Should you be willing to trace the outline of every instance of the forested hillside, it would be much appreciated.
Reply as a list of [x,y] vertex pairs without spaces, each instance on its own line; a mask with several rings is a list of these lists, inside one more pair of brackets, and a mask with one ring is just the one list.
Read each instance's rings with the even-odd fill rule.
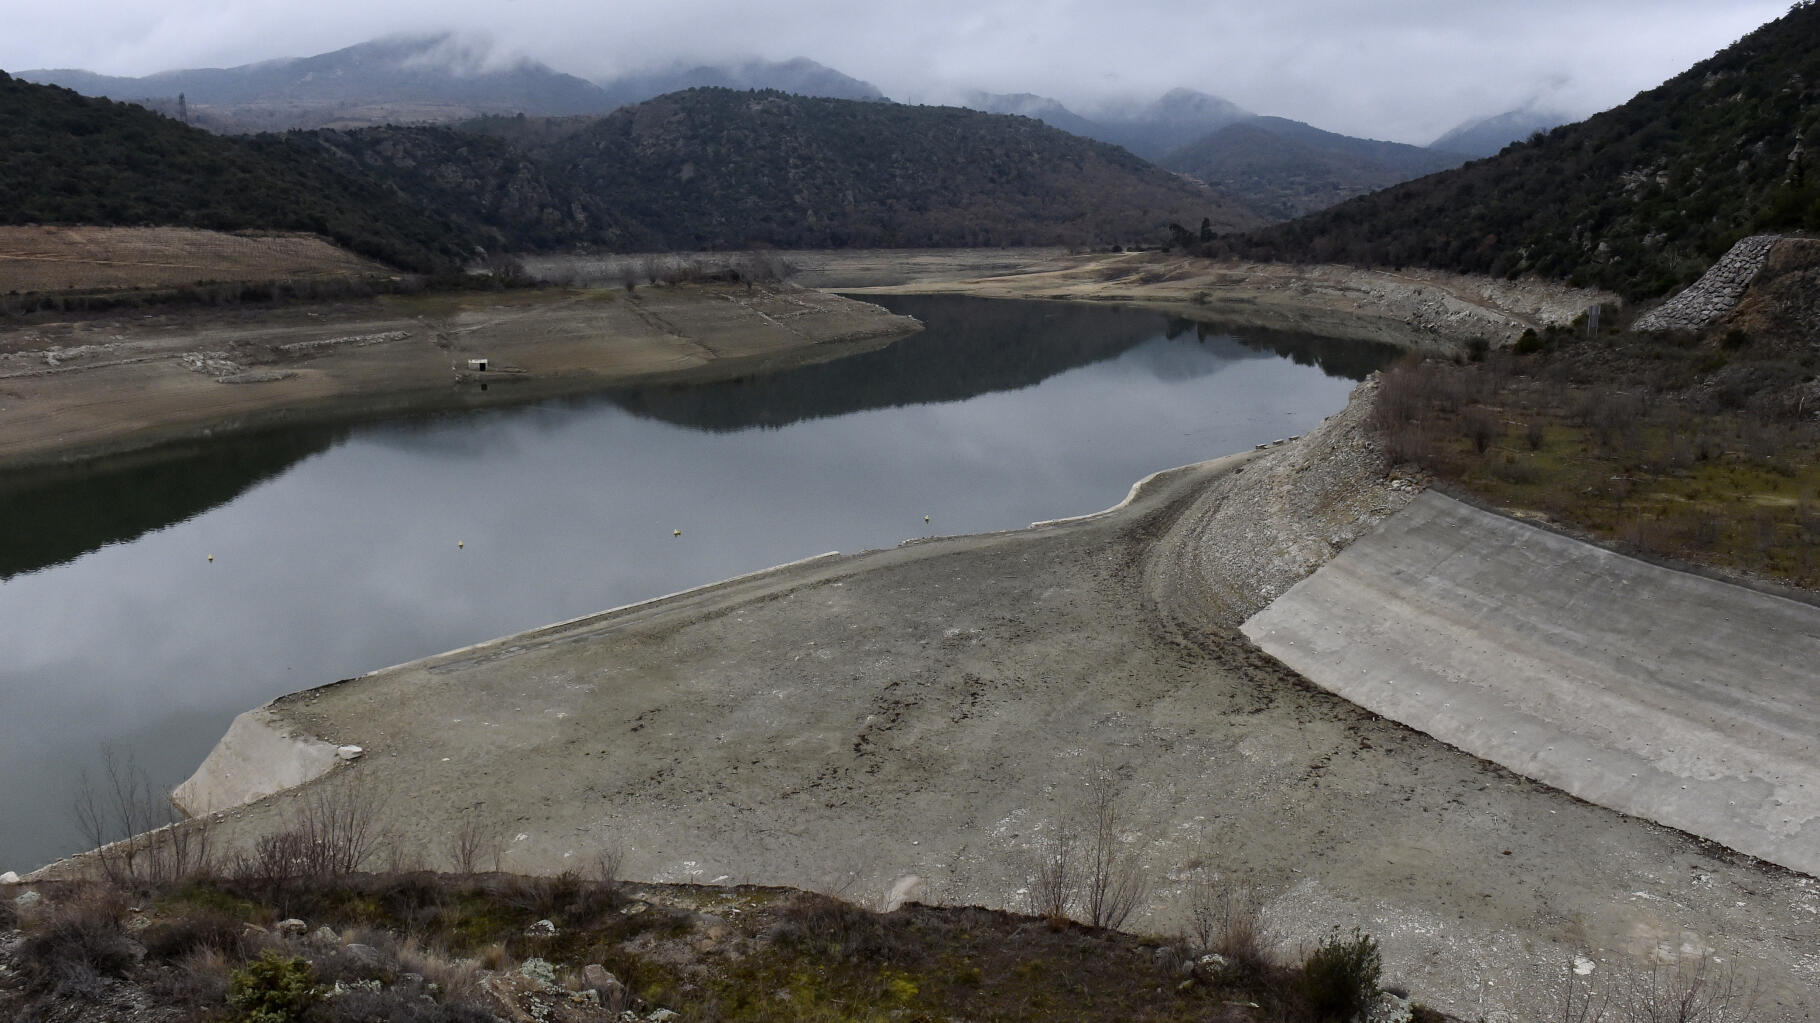
[[1762,230],[1820,230],[1820,181],[1810,149],[1820,138],[1820,8],[1809,1],[1677,77],[1621,106],[1455,170],[1394,187],[1233,242],[1216,242],[1213,251],[1238,252],[1255,257],[1383,265],[1417,265],[1509,276],[1531,273],[1606,287],[1633,298],[1660,295],[1693,280],[1740,236]]
[[404,201],[387,187],[337,169],[331,162],[273,136],[239,140],[216,137],[133,105],[83,97],[66,89],[31,84],[0,75],[0,223],[188,226],[223,230],[260,229],[315,232],[364,255],[407,269],[429,272],[456,266],[471,253],[471,241],[449,222],[423,206]]
[[295,136],[295,144],[317,146],[432,209],[481,227],[510,248],[547,248],[583,244],[613,249],[727,249],[760,245],[794,247],[1104,244],[1154,237],[1171,221],[1209,216],[1221,232],[1255,226],[1262,220],[1206,188],[1152,166],[1116,147],[1072,136],[1033,120],[964,110],[705,88],[662,96],[592,122],[489,119],[452,129],[381,128]]
[[400,268],[434,270],[457,266],[483,245],[488,251],[695,249],[790,247],[1112,244],[1155,237],[1172,221],[1210,216],[1220,232],[1256,226],[1261,219],[1202,186],[1154,167],[1120,149],[1066,134],[1033,120],[961,110],[706,88],[672,94],[595,119],[489,118],[456,127],[388,127],[223,139],[134,106],[7,78],[0,81],[0,223],[154,225],[310,231]]
[[1185,173],[1219,188],[1272,219],[1291,219],[1372,191],[1461,164],[1463,157],[1398,143],[1357,138],[1321,130],[1305,123],[1276,117],[1252,117],[1227,126],[1164,156],[1158,163],[1165,168]]

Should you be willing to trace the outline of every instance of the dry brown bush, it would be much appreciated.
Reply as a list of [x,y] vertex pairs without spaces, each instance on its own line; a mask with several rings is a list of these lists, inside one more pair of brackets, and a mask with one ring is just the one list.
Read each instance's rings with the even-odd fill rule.
[[148,777],[130,754],[122,755],[112,745],[103,748],[102,777],[97,783],[84,770],[79,779],[74,815],[83,839],[93,849],[92,862],[106,882],[123,887],[161,886],[213,875],[216,865],[212,841],[212,822],[206,817],[186,821],[178,813],[168,791],[156,795]]
[[54,907],[32,928],[13,956],[13,968],[26,992],[61,999],[93,1000],[103,993],[107,979],[124,977],[136,963],[137,950],[122,924],[125,908],[118,892],[106,886],[87,889]]
[[333,877],[356,873],[387,846],[391,839],[383,825],[385,802],[371,787],[357,781],[339,785],[321,785],[306,793],[290,808],[285,829],[259,837],[252,854],[238,857],[231,872],[238,878],[273,884],[301,878]]
[[499,870],[506,843],[505,829],[498,824],[484,819],[476,808],[470,807],[464,811],[460,822],[448,836],[448,852],[455,871],[461,874],[474,874],[478,869]]
[[1117,929],[1144,903],[1148,893],[1148,883],[1136,853],[1127,847],[1122,830],[1125,823],[1124,800],[1116,775],[1103,764],[1090,781],[1088,811],[1091,830],[1084,863],[1085,907],[1086,922],[1097,927]]

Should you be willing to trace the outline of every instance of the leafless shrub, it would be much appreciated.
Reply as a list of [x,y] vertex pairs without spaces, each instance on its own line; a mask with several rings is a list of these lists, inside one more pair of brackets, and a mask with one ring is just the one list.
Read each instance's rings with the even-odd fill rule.
[[1263,922],[1261,904],[1252,891],[1215,879],[1203,879],[1191,889],[1187,914],[1186,938],[1201,951],[1218,955],[1226,959],[1228,971],[1240,977],[1255,978],[1266,976],[1276,968],[1276,954],[1282,940]]
[[1436,403],[1441,386],[1433,368],[1414,355],[1403,359],[1382,375],[1371,413],[1371,423],[1381,431],[1398,425],[1422,420]]
[[1034,879],[1028,891],[1028,909],[1034,914],[1057,922],[1069,918],[1079,892],[1080,883],[1077,847],[1078,839],[1067,820],[1061,820],[1037,843]]
[[1432,430],[1427,424],[1419,422],[1405,422],[1383,429],[1379,435],[1386,467],[1402,465],[1430,466],[1435,462],[1438,445]]
[[465,875],[475,874],[479,869],[499,870],[506,842],[505,830],[498,823],[487,820],[472,806],[463,811],[460,822],[448,837],[448,853],[456,872]]
[[385,803],[371,788],[359,782],[319,786],[303,795],[291,809],[285,829],[259,837],[252,855],[239,857],[233,871],[237,877],[271,883],[307,877],[331,877],[356,873],[390,842],[382,824]]
[[1503,425],[1492,411],[1482,407],[1474,406],[1465,410],[1460,417],[1461,429],[1478,454],[1484,454],[1495,440],[1500,439],[1503,433]]
[[606,887],[616,889],[621,883],[626,849],[622,840],[616,837],[605,840],[596,854],[593,865],[593,878],[595,882]]
[[1528,447],[1531,451],[1539,451],[1545,444],[1545,428],[1541,420],[1530,420],[1525,427],[1525,440]]
[[166,792],[156,796],[149,779],[130,754],[123,757],[113,746],[103,749],[102,777],[97,784],[84,769],[80,777],[74,811],[79,831],[93,850],[93,860],[103,878],[111,884],[126,887],[168,884],[213,873],[214,867],[210,820],[206,818],[185,822]]
[[1734,964],[1721,965],[1711,958],[1703,956],[1696,959],[1683,958],[1671,966],[1657,965],[1632,977],[1622,1000],[1624,1023],[1743,1023],[1750,1018],[1756,999],[1756,989],[1741,979]]
[[1144,901],[1147,894],[1147,882],[1137,857],[1126,845],[1122,832],[1124,821],[1121,792],[1115,774],[1103,765],[1089,783],[1089,814],[1092,828],[1084,866],[1086,921],[1094,926],[1118,929]]

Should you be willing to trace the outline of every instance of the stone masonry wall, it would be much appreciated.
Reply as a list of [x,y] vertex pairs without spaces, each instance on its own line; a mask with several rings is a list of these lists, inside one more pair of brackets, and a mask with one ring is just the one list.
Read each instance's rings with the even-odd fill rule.
[[1780,235],[1757,235],[1741,239],[1696,282],[1661,306],[1639,318],[1632,327],[1639,332],[1674,330],[1702,330],[1735,309],[1742,296],[1764,265]]

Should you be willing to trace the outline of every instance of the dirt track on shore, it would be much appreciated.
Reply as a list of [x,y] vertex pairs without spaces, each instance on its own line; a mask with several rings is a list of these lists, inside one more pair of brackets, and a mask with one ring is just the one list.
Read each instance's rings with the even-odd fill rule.
[[[1820,992],[1820,890],[1809,880],[1571,798],[1464,754],[1313,687],[1235,632],[1251,606],[1409,498],[1363,462],[1357,406],[1301,441],[1162,475],[1129,507],[1098,517],[1025,531],[945,539],[803,564],[416,662],[277,701],[274,712],[304,733],[364,747],[366,756],[303,788],[360,791],[381,802],[407,848],[432,863],[447,860],[447,837],[469,813],[503,838],[508,869],[544,873],[583,866],[609,844],[625,848],[625,873],[642,879],[836,886],[868,899],[915,875],[922,899],[1019,907],[1035,844],[1077,811],[1090,776],[1105,768],[1118,777],[1129,845],[1146,863],[1156,891],[1139,926],[1163,932],[1179,924],[1184,886],[1209,872],[1258,888],[1292,946],[1357,923],[1382,939],[1388,973],[1427,1001],[1468,1017],[1538,989],[1536,975],[1582,953],[1608,972],[1715,950],[1765,979],[1760,1020],[1810,1020]],[[224,814],[217,835],[235,845],[283,824],[296,792]]]

